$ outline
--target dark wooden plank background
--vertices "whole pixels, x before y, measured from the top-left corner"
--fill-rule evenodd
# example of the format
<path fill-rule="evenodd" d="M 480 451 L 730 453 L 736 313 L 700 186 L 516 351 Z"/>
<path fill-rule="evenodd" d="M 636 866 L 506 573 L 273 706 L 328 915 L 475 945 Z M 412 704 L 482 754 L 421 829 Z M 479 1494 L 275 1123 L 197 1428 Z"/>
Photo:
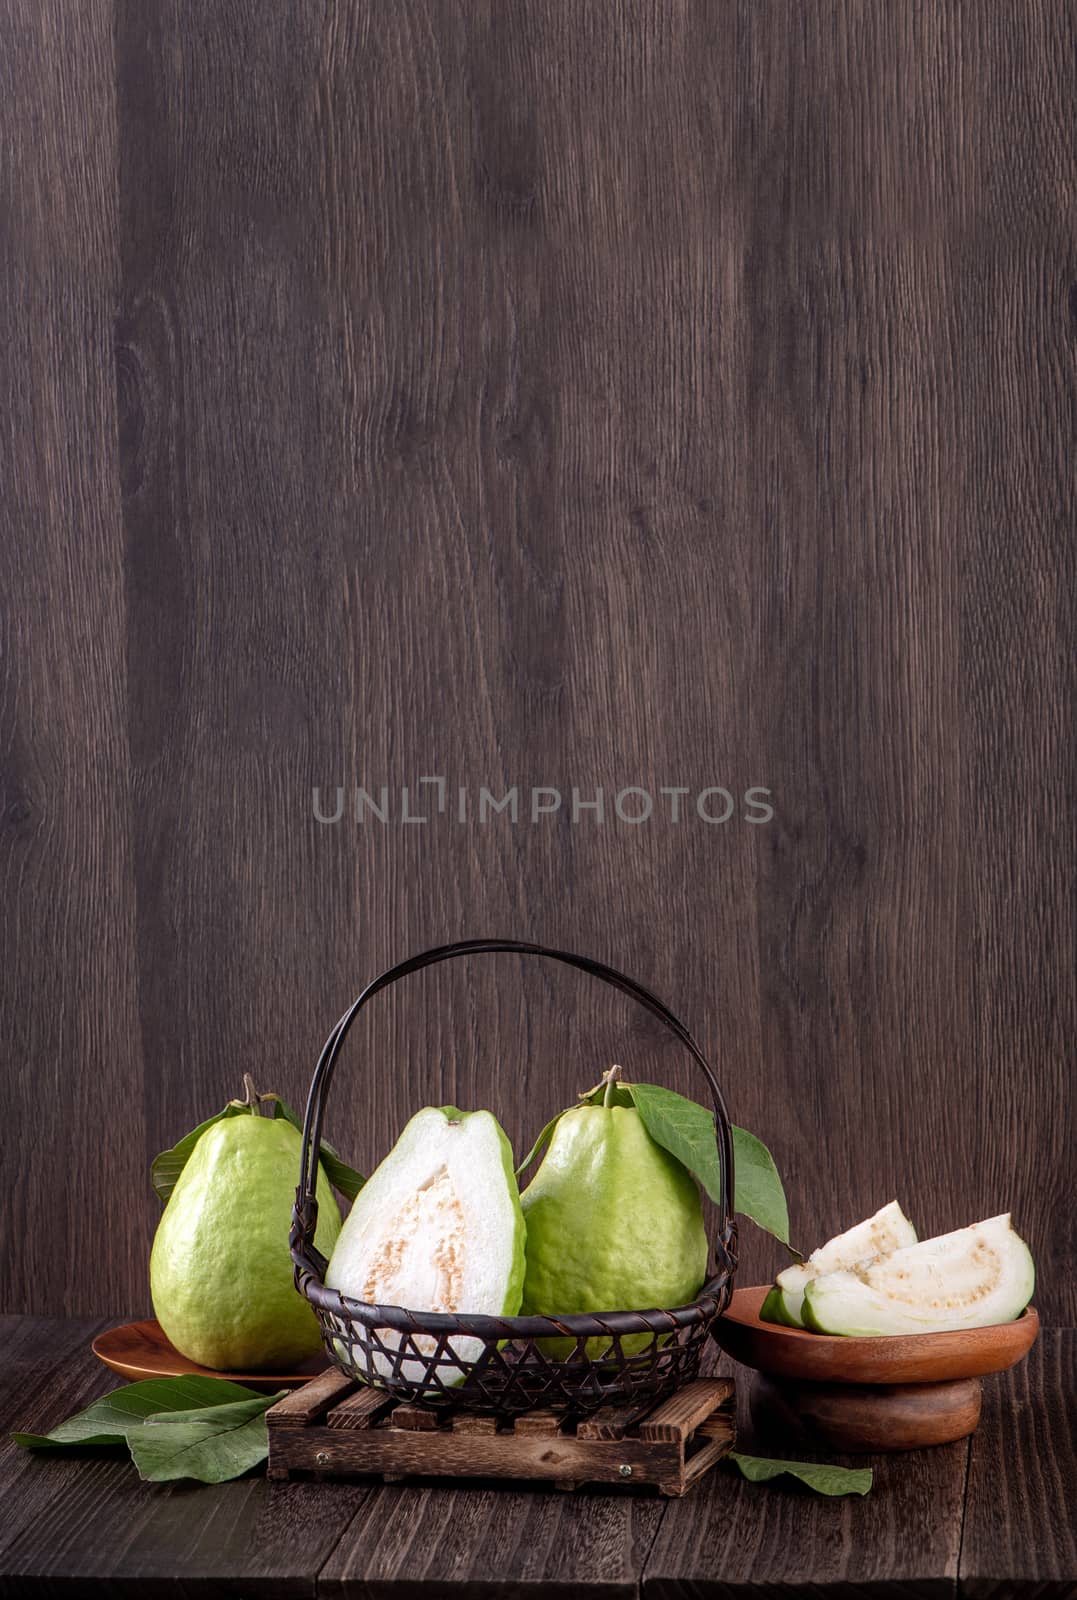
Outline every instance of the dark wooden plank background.
<path fill-rule="evenodd" d="M 539 938 L 605 956 L 666 995 L 716 1056 L 735 1117 L 769 1140 L 788 1179 L 796 1238 L 808 1247 L 897 1193 L 925 1231 L 1011 1208 L 1036 1251 L 1047 1318 L 1074 1319 L 1071 1078 L 1077 960 L 1073 866 L 1077 257 L 1074 8 L 1063 3 L 558 3 L 9 0 L 0 10 L 2 277 L 0 836 L 3 1109 L 0 1307 L 109 1316 L 145 1310 L 150 1156 L 235 1091 L 243 1070 L 299 1101 L 328 1026 L 375 970 L 429 942 L 488 932 Z M 518 1145 L 612 1058 L 689 1088 L 687 1068 L 646 1022 L 570 977 L 503 959 L 417 977 L 358 1029 L 331 1108 L 331 1138 L 368 1166 L 411 1111 L 428 1100 L 493 1105 Z M 399 789 L 435 773 L 456 787 L 596 789 L 765 785 L 774 792 L 771 824 L 593 820 L 400 823 Z M 396 793 L 392 822 L 318 824 L 311 791 L 343 784 Z M 749 1236 L 744 1281 L 770 1272 L 776 1256 Z"/>

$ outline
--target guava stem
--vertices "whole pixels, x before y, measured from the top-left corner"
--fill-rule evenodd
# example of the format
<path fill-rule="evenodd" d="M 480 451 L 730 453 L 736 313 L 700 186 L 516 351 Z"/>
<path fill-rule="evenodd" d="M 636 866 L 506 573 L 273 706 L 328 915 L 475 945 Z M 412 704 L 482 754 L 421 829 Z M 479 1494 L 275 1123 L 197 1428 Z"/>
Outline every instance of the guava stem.
<path fill-rule="evenodd" d="M 609 1107 L 613 1091 L 621 1075 L 622 1069 L 620 1065 L 613 1065 L 605 1075 L 605 1090 L 603 1098 L 603 1107 Z"/>
<path fill-rule="evenodd" d="M 259 1097 L 256 1091 L 252 1077 L 249 1073 L 243 1073 L 243 1079 L 245 1090 L 245 1098 L 243 1103 L 251 1108 L 252 1112 L 257 1115 L 260 1111 Z"/>

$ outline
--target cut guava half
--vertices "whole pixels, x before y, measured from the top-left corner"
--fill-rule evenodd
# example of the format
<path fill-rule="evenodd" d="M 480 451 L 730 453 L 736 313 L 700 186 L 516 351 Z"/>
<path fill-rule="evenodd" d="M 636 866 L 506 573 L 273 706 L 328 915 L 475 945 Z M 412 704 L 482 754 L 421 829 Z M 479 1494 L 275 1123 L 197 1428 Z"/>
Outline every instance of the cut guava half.
<path fill-rule="evenodd" d="M 818 1332 L 850 1336 L 878 1336 L 967 1329 L 1015 1321 L 1031 1300 L 1035 1282 L 1034 1264 L 1028 1247 L 1012 1228 L 1009 1213 L 979 1223 L 890 1253 L 873 1261 L 818 1276 L 807 1285 L 804 1298 L 804 1324 Z"/>
<path fill-rule="evenodd" d="M 509 1142 L 496 1119 L 487 1110 L 464 1114 L 453 1107 L 423 1109 L 408 1122 L 395 1146 L 364 1185 L 344 1223 L 327 1268 L 326 1284 L 350 1298 L 369 1304 L 400 1306 L 415 1311 L 515 1315 L 520 1309 L 525 1265 L 525 1228 Z M 474 1362 L 485 1350 L 482 1339 L 453 1337 L 436 1371 L 442 1383 L 459 1384 L 466 1374 L 462 1363 Z M 423 1382 L 426 1366 L 405 1350 L 404 1357 L 373 1352 L 373 1363 L 380 1377 Z M 423 1354 L 432 1354 L 438 1342 L 432 1335 L 404 1335 L 382 1328 L 378 1336 L 392 1353 L 410 1341 Z"/>
<path fill-rule="evenodd" d="M 768 1295 L 760 1311 L 760 1319 L 794 1327 L 804 1327 L 803 1304 L 806 1287 L 814 1279 L 824 1273 L 852 1267 L 862 1261 L 889 1254 L 893 1250 L 917 1243 L 917 1232 L 896 1200 L 884 1206 L 871 1217 L 829 1240 L 810 1255 L 806 1261 L 786 1268 L 776 1276 L 776 1287 Z"/>

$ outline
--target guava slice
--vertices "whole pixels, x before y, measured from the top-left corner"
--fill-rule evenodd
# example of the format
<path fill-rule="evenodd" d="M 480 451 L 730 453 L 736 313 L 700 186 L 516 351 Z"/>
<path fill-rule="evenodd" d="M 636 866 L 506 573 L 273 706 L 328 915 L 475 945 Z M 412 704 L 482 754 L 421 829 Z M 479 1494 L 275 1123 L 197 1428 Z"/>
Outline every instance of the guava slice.
<path fill-rule="evenodd" d="M 760 1312 L 761 1319 L 795 1327 L 804 1327 L 803 1304 L 805 1289 L 812 1280 L 824 1273 L 853 1267 L 859 1262 L 888 1254 L 896 1249 L 917 1243 L 917 1232 L 895 1199 L 883 1207 L 871 1217 L 829 1240 L 810 1255 L 807 1261 L 788 1267 L 777 1275 L 775 1288 L 767 1297 Z"/>
<path fill-rule="evenodd" d="M 803 1327 L 802 1323 L 794 1320 L 793 1316 L 786 1310 L 784 1291 L 774 1286 L 768 1293 L 761 1306 L 759 1314 L 760 1320 L 786 1326 Z M 801 1289 L 796 1297 L 798 1306 L 804 1294 Z"/>
<path fill-rule="evenodd" d="M 524 1271 L 525 1230 L 510 1144 L 496 1119 L 487 1111 L 464 1113 L 453 1107 L 425 1108 L 409 1120 L 395 1146 L 364 1185 L 342 1227 L 325 1275 L 327 1285 L 358 1301 L 422 1311 L 514 1315 L 520 1308 Z M 391 1358 L 375 1352 L 374 1364 L 380 1376 L 422 1381 L 425 1366 L 415 1358 Z M 483 1340 L 461 1337 L 451 1340 L 451 1355 L 466 1363 L 483 1354 Z M 450 1361 L 441 1363 L 437 1373 L 443 1383 L 461 1383 L 466 1371 Z M 381 1328 L 379 1337 L 396 1352 L 407 1337 Z M 427 1355 L 438 1343 L 432 1336 L 413 1335 L 414 1346 Z"/>
<path fill-rule="evenodd" d="M 1035 1281 L 1034 1263 L 1026 1243 L 1013 1231 L 1008 1213 L 896 1251 L 848 1270 L 831 1271 L 813 1279 L 804 1290 L 805 1325 L 819 1332 L 852 1336 L 881 1336 L 990 1326 L 1015 1320 L 1031 1300 Z"/>

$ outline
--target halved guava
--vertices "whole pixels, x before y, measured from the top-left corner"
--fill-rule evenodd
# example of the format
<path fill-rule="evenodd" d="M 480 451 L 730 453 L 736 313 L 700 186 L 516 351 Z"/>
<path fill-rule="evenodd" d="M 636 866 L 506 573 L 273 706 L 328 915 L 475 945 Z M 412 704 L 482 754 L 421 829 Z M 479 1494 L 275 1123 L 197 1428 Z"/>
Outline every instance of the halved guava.
<path fill-rule="evenodd" d="M 1031 1300 L 1035 1279 L 1034 1265 L 1027 1245 L 1012 1229 L 1009 1213 L 899 1250 L 858 1266 L 821 1275 L 807 1285 L 804 1300 L 804 1323 L 815 1331 L 847 1336 L 874 1336 L 974 1328 L 1009 1322 L 1018 1317 Z"/>
<path fill-rule="evenodd" d="M 487 1111 L 468 1113 L 446 1107 L 423 1109 L 408 1122 L 396 1144 L 363 1187 L 343 1225 L 327 1269 L 326 1284 L 359 1301 L 423 1311 L 512 1315 L 519 1311 L 523 1286 L 525 1229 L 509 1142 L 496 1119 Z M 451 1360 L 474 1361 L 485 1348 L 480 1339 L 457 1337 L 437 1371 L 443 1383 L 460 1383 L 466 1373 Z M 423 1379 L 423 1362 L 405 1357 L 397 1374 L 411 1382 Z M 375 1352 L 374 1363 L 381 1376 L 393 1376 L 395 1360 Z M 405 1336 L 381 1328 L 379 1335 L 388 1348 L 399 1351 Z M 432 1336 L 414 1335 L 414 1346 L 427 1355 L 437 1344 Z"/>
<path fill-rule="evenodd" d="M 766 1298 L 760 1312 L 761 1319 L 795 1327 L 804 1327 L 803 1304 L 806 1287 L 814 1279 L 824 1273 L 853 1267 L 859 1262 L 888 1254 L 896 1249 L 917 1243 L 917 1232 L 895 1200 L 884 1206 L 871 1217 L 829 1240 L 810 1255 L 807 1261 L 788 1267 L 776 1276 L 776 1286 Z"/>

